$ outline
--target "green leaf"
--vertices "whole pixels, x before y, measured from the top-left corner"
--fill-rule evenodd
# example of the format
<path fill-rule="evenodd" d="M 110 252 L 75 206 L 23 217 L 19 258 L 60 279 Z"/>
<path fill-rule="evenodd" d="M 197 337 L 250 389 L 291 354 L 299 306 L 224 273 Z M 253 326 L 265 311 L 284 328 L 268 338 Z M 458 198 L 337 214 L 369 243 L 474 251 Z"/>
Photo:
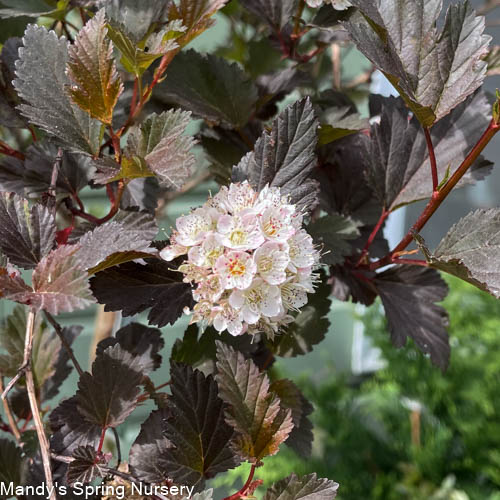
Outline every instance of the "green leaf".
<path fill-rule="evenodd" d="M 35 18 L 42 16 L 56 17 L 64 12 L 65 9 L 54 9 L 42 0 L 2 0 L 2 3 L 5 8 L 0 8 L 0 18 L 8 18 L 25 16 Z"/>
<path fill-rule="evenodd" d="M 239 433 L 234 442 L 234 447 L 242 456 L 253 463 L 257 463 L 266 456 L 278 453 L 279 445 L 285 441 L 293 428 L 291 410 L 283 408 L 280 404 L 280 399 L 270 389 L 270 382 L 266 372 L 260 372 L 257 366 L 250 360 L 246 360 L 242 354 L 219 341 L 217 345 L 217 370 L 216 379 L 219 386 L 221 398 L 230 405 L 226 413 L 226 421 Z"/>
<path fill-rule="evenodd" d="M 489 51 L 483 59 L 487 63 L 488 67 L 487 75 L 489 76 L 500 75 L 500 46 L 496 45 L 491 47 Z"/>
<path fill-rule="evenodd" d="M 162 327 L 168 323 L 172 324 L 182 315 L 184 307 L 192 307 L 193 302 L 191 289 L 190 285 L 182 282 L 182 274 L 175 271 L 172 264 L 164 261 L 148 259 L 146 265 L 131 262 L 107 269 L 96 274 L 91 280 L 92 291 L 99 302 L 106 304 L 105 310 L 121 310 L 124 316 L 130 316 L 151 308 L 148 317 L 149 323 Z"/>
<path fill-rule="evenodd" d="M 257 102 L 257 89 L 253 83 L 237 64 L 228 62 L 224 59 L 211 54 L 201 54 L 193 50 L 188 50 L 178 54 L 169 66 L 165 81 L 156 87 L 153 95 L 159 102 L 180 106 L 191 111 L 197 116 L 206 120 L 212 124 L 219 124 L 228 128 L 238 128 L 243 126 L 248 122 Z"/>
<path fill-rule="evenodd" d="M 381 70 L 398 90 L 422 125 L 429 127 L 446 115 L 481 85 L 486 75 L 487 63 L 482 59 L 487 52 L 491 37 L 484 34 L 484 17 L 476 16 L 468 0 L 449 6 L 442 30 L 438 32 L 437 23 L 442 7 L 442 0 L 390 0 L 382 2 L 374 0 L 352 0 L 352 4 L 357 7 L 363 15 L 353 16 L 345 25 L 359 50 Z"/>
<path fill-rule="evenodd" d="M 55 242 L 56 228 L 54 217 L 46 207 L 36 204 L 30 210 L 28 201 L 12 193 L 0 192 L 0 248 L 13 264 L 26 269 L 34 268 L 51 250 Z"/>
<path fill-rule="evenodd" d="M 369 151 L 358 151 L 369 158 L 370 166 L 367 173 L 367 178 L 381 204 L 388 209 L 393 210 L 399 206 L 430 197 L 433 190 L 427 144 L 424 133 L 416 118 L 412 119 L 403 101 L 392 97 L 386 98 L 372 95 L 371 102 L 372 107 L 381 108 L 381 123 L 372 125 Z M 434 125 L 430 131 L 437 163 L 439 179 L 443 179 L 449 167 L 451 171 L 456 170 L 477 142 L 489 123 L 491 106 L 483 92 L 478 92 L 456 107 L 450 114 Z M 462 179 L 459 187 L 473 183 L 487 175 L 491 169 L 490 163 L 479 157 L 472 168 Z"/>
<path fill-rule="evenodd" d="M 358 238 L 360 234 L 358 227 L 359 223 L 339 214 L 333 214 L 324 216 L 309 224 L 308 229 L 308 233 L 314 238 L 315 242 L 321 244 L 321 249 L 322 255 L 321 260 L 325 263 L 331 265 L 339 264 L 343 263 L 346 256 L 352 255 L 353 248 L 348 241 Z"/>
<path fill-rule="evenodd" d="M 74 102 L 82 109 L 105 124 L 111 125 L 113 115 L 113 111 L 119 96 L 123 90 L 123 86 L 117 72 L 113 57 L 113 46 L 107 37 L 107 31 L 104 9 L 100 9 L 86 24 L 79 32 L 74 44 L 69 47 L 68 75 L 72 82 L 69 92 Z"/>
<path fill-rule="evenodd" d="M 405 346 L 407 337 L 412 338 L 420 349 L 425 353 L 429 353 L 433 363 L 445 370 L 449 362 L 450 350 L 448 334 L 446 328 L 448 324 L 448 316 L 445 310 L 436 304 L 446 298 L 448 287 L 436 270 L 418 266 L 403 265 L 394 267 L 377 275 L 374 284 L 381 298 L 386 314 L 393 344 L 397 347 Z"/>
<path fill-rule="evenodd" d="M 198 489 L 203 488 L 204 480 L 233 468 L 241 462 L 229 446 L 235 432 L 224 420 L 225 405 L 218 395 L 218 387 L 212 375 L 206 377 L 203 373 L 188 366 L 175 363 L 171 366 L 172 394 L 167 400 L 166 408 L 170 415 L 164 420 L 163 429 L 165 437 L 171 442 L 172 446 L 166 453 L 166 465 L 164 473 L 178 484 L 196 485 Z"/>
<path fill-rule="evenodd" d="M 196 160 L 191 150 L 195 143 L 192 137 L 185 135 L 186 129 L 190 122 L 191 113 L 178 110 L 170 110 L 158 115 L 154 112 L 140 125 L 132 128 L 129 135 L 125 152 L 125 157 L 130 160 L 129 168 L 134 167 L 133 177 L 146 177 L 152 173 L 156 175 L 160 184 L 166 187 L 180 189 L 190 176 Z M 123 176 L 129 173 L 122 169 Z"/>
<path fill-rule="evenodd" d="M 260 19 L 262 19 L 272 28 L 279 31 L 291 20 L 297 9 L 297 0 L 247 0 L 243 2 L 244 7 L 254 14 Z"/>
<path fill-rule="evenodd" d="M 425 254 L 430 265 L 438 269 L 457 276 L 462 279 L 469 282 L 497 298 L 500 298 L 500 267 L 497 262 L 500 246 L 500 208 L 480 209 L 470 213 L 456 223 L 449 231 L 432 254 L 425 248 Z M 423 240 L 419 243 L 422 247 Z"/>
<path fill-rule="evenodd" d="M 107 348 L 98 354 L 92 366 L 92 374 L 85 372 L 81 377 L 78 384 L 78 391 L 76 395 L 79 412 L 83 415 L 86 421 L 102 428 L 116 427 L 124 421 L 136 407 L 138 403 L 137 399 L 140 393 L 139 385 L 142 379 L 140 358 L 135 357 L 117 344 Z"/>
<path fill-rule="evenodd" d="M 22 114 L 33 123 L 65 145 L 70 151 L 83 152 L 94 155 L 98 154 L 102 135 L 101 124 L 72 102 L 67 90 L 70 83 L 69 77 L 66 73 L 66 66 L 68 58 L 68 45 L 65 38 L 58 38 L 56 34 L 36 25 L 29 25 L 24 35 L 23 41 L 24 47 L 19 50 L 19 59 L 16 63 L 16 71 L 17 77 L 14 81 L 14 85 L 20 96 L 25 102 L 18 107 Z"/>
<path fill-rule="evenodd" d="M 313 346 L 321 342 L 324 338 L 330 327 L 330 322 L 326 316 L 330 313 L 331 301 L 329 298 L 331 291 L 331 286 L 327 282 L 326 275 L 323 273 L 314 294 L 308 295 L 309 299 L 308 303 L 296 317 L 294 322 L 290 324 L 286 330 L 275 337 L 274 341 L 268 344 L 270 349 L 275 355 L 283 357 L 294 357 L 305 354 L 312 351 Z"/>
<path fill-rule="evenodd" d="M 13 441 L 4 438 L 0 438 L 0 482 L 8 488 L 11 483 L 15 487 L 21 485 L 22 459 L 22 452 Z M 1 496 L 2 499 L 11 498 L 7 496 Z"/>
<path fill-rule="evenodd" d="M 141 77 L 154 61 L 171 51 L 176 50 L 179 46 L 175 40 L 187 29 L 178 21 L 173 21 L 159 32 L 151 34 L 145 42 L 135 43 L 125 34 L 126 27 L 121 29 L 112 25 L 108 26 L 108 35 L 115 45 L 120 51 L 122 55 L 121 62 L 125 69 L 129 72 Z"/>
<path fill-rule="evenodd" d="M 263 500 L 333 500 L 336 496 L 339 485 L 333 481 L 328 479 L 319 479 L 315 473 L 299 478 L 296 474 L 292 474 L 286 478 L 279 481 L 272 485 L 267 491 Z"/>
<path fill-rule="evenodd" d="M 321 121 L 322 123 L 318 132 L 318 139 L 319 145 L 324 145 L 361 130 L 369 128 L 369 124 L 367 119 L 363 118 L 357 113 L 352 113 L 351 108 L 347 106 L 345 107 L 337 107 L 329 108 L 321 117 Z"/>
<path fill-rule="evenodd" d="M 97 227 L 92 231 L 87 232 L 78 242 L 79 248 L 76 256 L 82 269 L 91 269 L 103 262 L 109 257 L 114 255 L 113 261 L 117 260 L 117 254 L 128 252 L 138 252 L 142 254 L 155 253 L 155 248 L 149 248 L 158 231 L 154 217 L 148 213 L 132 211 L 130 212 L 120 211 L 114 219 Z"/>
<path fill-rule="evenodd" d="M 317 143 L 317 133 L 318 123 L 313 107 L 309 98 L 305 98 L 287 107 L 273 122 L 271 133 L 265 131 L 257 141 L 253 152 L 246 155 L 233 170 L 233 181 L 242 181 L 247 179 L 258 192 L 268 184 L 272 187 L 281 187 L 281 194 L 290 196 L 290 201 L 296 204 L 298 210 L 304 209 L 308 212 L 312 211 L 317 204 L 318 185 L 316 181 L 309 178 L 317 162 L 315 151 Z"/>
<path fill-rule="evenodd" d="M 95 302 L 91 294 L 86 272 L 80 265 L 78 254 L 79 245 L 62 245 L 42 259 L 33 272 L 32 278 L 34 293 L 29 295 L 29 304 L 39 310 L 45 310 L 56 316 L 62 312 L 71 312 L 77 309 L 83 309 Z"/>

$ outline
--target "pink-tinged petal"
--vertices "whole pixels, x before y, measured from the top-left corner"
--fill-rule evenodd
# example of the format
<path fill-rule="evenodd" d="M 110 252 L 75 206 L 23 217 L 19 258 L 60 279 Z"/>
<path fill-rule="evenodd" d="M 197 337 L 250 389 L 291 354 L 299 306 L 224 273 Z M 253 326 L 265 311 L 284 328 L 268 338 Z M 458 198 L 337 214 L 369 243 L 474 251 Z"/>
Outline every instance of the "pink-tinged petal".
<path fill-rule="evenodd" d="M 238 319 L 232 319 L 234 320 L 229 320 L 227 324 L 227 329 L 229 333 L 233 336 L 238 336 L 244 333 L 244 327 L 242 321 Z"/>
<path fill-rule="evenodd" d="M 217 228 L 218 232 L 222 234 L 226 234 L 230 232 L 234 227 L 234 219 L 232 216 L 228 215 L 223 215 L 218 218 Z"/>
<path fill-rule="evenodd" d="M 226 328 L 227 322 L 224 317 L 220 314 L 218 314 L 215 318 L 213 322 L 213 325 L 215 329 L 219 332 L 223 332 Z"/>
<path fill-rule="evenodd" d="M 229 303 L 233 308 L 237 309 L 241 309 L 244 303 L 244 298 L 243 294 L 240 290 L 236 290 L 234 291 L 233 291 L 229 298 Z"/>
<path fill-rule="evenodd" d="M 261 316 L 260 312 L 253 311 L 250 307 L 246 306 L 242 309 L 243 319 L 249 324 L 254 324 L 258 322 Z"/>

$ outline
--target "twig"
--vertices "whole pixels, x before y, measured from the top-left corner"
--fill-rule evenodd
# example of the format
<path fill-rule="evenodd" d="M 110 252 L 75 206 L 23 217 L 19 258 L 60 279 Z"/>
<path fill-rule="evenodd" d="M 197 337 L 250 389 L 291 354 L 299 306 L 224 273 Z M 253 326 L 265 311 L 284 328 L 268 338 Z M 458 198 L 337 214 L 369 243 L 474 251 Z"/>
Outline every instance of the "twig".
<path fill-rule="evenodd" d="M 500 129 L 500 125 L 492 119 L 489 125 L 477 143 L 453 174 L 439 191 L 434 192 L 427 205 L 417 220 L 396 247 L 386 256 L 370 265 L 370 270 L 375 270 L 391 263 L 393 256 L 404 250 L 413 240 L 413 235 L 421 230 L 446 198 L 452 190 L 476 160 L 480 154 L 494 136 Z"/>
<path fill-rule="evenodd" d="M 333 85 L 335 89 L 339 90 L 341 87 L 341 81 L 342 77 L 341 68 L 341 60 L 340 45 L 337 43 L 331 43 L 331 59 L 333 70 Z"/>
<path fill-rule="evenodd" d="M 22 443 L 21 434 L 18 427 L 17 423 L 13 416 L 8 399 L 4 397 L 3 402 L 4 412 L 5 412 L 9 425 L 10 429 L 16 440 L 21 446 Z M 4 389 L 3 381 L 3 377 L 0 377 L 0 392 L 3 393 Z"/>
<path fill-rule="evenodd" d="M 239 491 L 234 494 L 230 496 L 225 498 L 224 500 L 237 500 L 245 496 L 246 493 L 253 479 L 256 467 L 256 465 L 252 464 L 248 479 L 244 485 Z"/>
<path fill-rule="evenodd" d="M 33 342 L 33 337 L 36 315 L 36 311 L 30 308 L 27 321 L 24 356 L 24 361 L 27 365 L 25 373 L 26 385 L 28 396 L 37 434 L 39 442 L 47 489 L 51 491 L 50 500 L 56 500 L 56 496 L 54 492 L 49 450 L 50 448 L 41 418 L 36 394 L 33 373 L 31 369 L 31 354 Z"/>
<path fill-rule="evenodd" d="M 408 259 L 392 258 L 392 263 L 396 264 L 411 265 L 415 265 L 424 267 L 428 267 L 429 265 L 427 261 L 426 260 L 414 259 Z"/>
<path fill-rule="evenodd" d="M 25 156 L 23 153 L 12 148 L 6 143 L 4 141 L 0 140 L 0 153 L 17 158 L 21 160 L 25 160 Z"/>
<path fill-rule="evenodd" d="M 63 332 L 63 328 L 61 326 L 57 321 L 51 314 L 44 310 L 44 314 L 47 320 L 52 326 L 56 332 L 63 346 L 66 350 L 72 362 L 80 377 L 83 375 L 83 371 L 78 361 L 75 356 L 73 351 L 70 345 L 66 339 Z"/>
<path fill-rule="evenodd" d="M 489 13 L 491 11 L 499 7 L 500 7 L 500 0 L 489 0 L 481 7 L 477 9 L 477 14 L 480 15 L 485 15 Z"/>
<path fill-rule="evenodd" d="M 437 163 L 436 158 L 432 141 L 431 135 L 428 127 L 424 127 L 424 132 L 427 144 L 429 154 L 429 158 L 431 167 L 431 171 L 433 188 L 433 192 L 436 192 L 438 190 L 439 180 L 438 182 Z"/>

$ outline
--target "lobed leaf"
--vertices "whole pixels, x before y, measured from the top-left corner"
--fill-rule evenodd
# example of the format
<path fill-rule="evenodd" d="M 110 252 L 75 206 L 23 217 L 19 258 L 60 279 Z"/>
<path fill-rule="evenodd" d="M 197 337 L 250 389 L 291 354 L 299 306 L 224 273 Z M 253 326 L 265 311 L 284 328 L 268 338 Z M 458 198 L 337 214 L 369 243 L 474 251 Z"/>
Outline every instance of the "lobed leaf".
<path fill-rule="evenodd" d="M 172 394 L 167 401 L 168 416 L 163 423 L 163 433 L 173 446 L 165 452 L 165 474 L 179 484 L 196 485 L 197 489 L 203 488 L 204 480 L 238 466 L 240 461 L 229 445 L 234 435 L 233 429 L 225 422 L 224 415 L 225 405 L 219 396 L 217 384 L 212 376 L 205 377 L 203 373 L 188 366 L 175 363 L 171 366 Z"/>
<path fill-rule="evenodd" d="M 291 20 L 297 9 L 297 0 L 246 0 L 243 4 L 249 11 L 256 15 L 259 19 L 263 19 L 272 29 L 280 31 Z"/>
<path fill-rule="evenodd" d="M 78 397 L 74 396 L 61 402 L 50 414 L 50 426 L 53 433 L 50 439 L 50 446 L 52 451 L 60 455 L 69 456 L 80 446 L 90 446 L 95 448 L 98 444 L 101 433 L 101 427 L 86 420 L 78 408 Z"/>
<path fill-rule="evenodd" d="M 333 481 L 328 479 L 319 479 L 314 473 L 299 478 L 296 474 L 292 474 L 286 478 L 279 481 L 272 485 L 267 491 L 263 500 L 333 500 L 336 496 L 339 485 Z"/>
<path fill-rule="evenodd" d="M 286 440 L 293 427 L 291 410 L 281 407 L 279 398 L 275 393 L 271 392 L 269 378 L 265 372 L 261 373 L 256 365 L 250 360 L 246 360 L 242 354 L 219 341 L 217 341 L 217 369 L 216 380 L 219 386 L 221 398 L 230 405 L 226 413 L 226 421 L 239 433 L 234 441 L 234 447 L 242 457 L 254 463 L 258 463 L 263 457 L 276 454 L 280 444 Z"/>
<path fill-rule="evenodd" d="M 169 66 L 165 81 L 154 89 L 154 97 L 163 103 L 176 105 L 191 111 L 197 116 L 204 119 L 212 124 L 218 124 L 227 128 L 238 128 L 244 126 L 248 121 L 253 111 L 258 97 L 255 85 L 237 64 L 229 62 L 223 58 L 210 54 L 201 54 L 193 50 L 188 50 L 178 54 Z"/>
<path fill-rule="evenodd" d="M 182 282 L 182 275 L 171 268 L 173 264 L 162 261 L 147 260 L 145 265 L 131 262 L 107 269 L 96 274 L 90 281 L 92 290 L 99 303 L 105 304 L 105 310 L 121 310 L 124 316 L 130 316 L 151 308 L 148 317 L 149 323 L 161 327 L 169 323 L 172 324 L 182 315 L 184 307 L 191 307 L 193 303 L 190 285 Z"/>
<path fill-rule="evenodd" d="M 40 310 L 45 310 L 56 316 L 61 312 L 71 312 L 77 309 L 83 309 L 94 303 L 85 270 L 81 267 L 78 254 L 79 245 L 62 245 L 42 259 L 35 269 L 32 276 L 34 293 L 29 296 L 29 303 Z"/>
<path fill-rule="evenodd" d="M 446 329 L 448 325 L 448 316 L 445 310 L 436 304 L 445 298 L 449 289 L 436 270 L 418 266 L 403 265 L 394 267 L 377 275 L 374 284 L 381 298 L 386 314 L 393 344 L 398 347 L 405 345 L 407 337 L 412 338 L 420 349 L 425 353 L 429 353 L 432 361 L 443 370 L 448 366 L 450 351 L 448 335 Z"/>
<path fill-rule="evenodd" d="M 102 136 L 101 124 L 72 102 L 67 90 L 70 83 L 69 77 L 66 73 L 66 66 L 68 59 L 68 44 L 65 38 L 58 38 L 55 33 L 37 25 L 28 25 L 23 40 L 24 47 L 19 49 L 19 59 L 16 63 L 16 71 L 17 77 L 13 83 L 19 95 L 25 102 L 17 107 L 30 122 L 39 127 L 64 145 L 71 151 L 82 152 L 93 155 L 98 153 Z"/>
<path fill-rule="evenodd" d="M 313 432 L 313 427 L 311 422 L 308 417 L 313 412 L 313 407 L 305 397 L 295 383 L 287 379 L 281 379 L 273 382 L 270 386 L 270 390 L 279 396 L 282 407 L 291 409 L 292 420 L 294 426 L 285 443 L 291 447 L 300 455 L 304 457 L 308 457 L 312 454 Z"/>
<path fill-rule="evenodd" d="M 372 97 L 371 104 L 381 109 L 381 122 L 371 126 L 370 149 L 366 153 L 370 159 L 370 167 L 367 173 L 369 181 L 382 205 L 389 210 L 431 196 L 433 188 L 430 173 L 430 166 L 425 136 L 416 118 L 411 119 L 402 99 Z M 438 175 L 441 180 L 445 177 L 447 169 L 454 171 L 469 153 L 489 124 L 491 107 L 484 93 L 479 92 L 467 99 L 433 127 L 430 132 L 438 167 Z M 491 164 L 480 157 L 469 172 L 464 177 L 459 186 L 469 184 L 484 177 L 491 169 Z"/>
<path fill-rule="evenodd" d="M 4 18 L 20 17 L 24 16 L 28 17 L 37 18 L 41 16 L 50 17 L 56 14 L 60 14 L 62 9 L 57 8 L 55 9 L 42 0 L 2 0 L 2 4 L 4 8 L 0 8 L 0 18 Z"/>
<path fill-rule="evenodd" d="M 345 25 L 358 49 L 380 69 L 397 89 L 422 125 L 429 127 L 446 115 L 481 85 L 486 75 L 487 63 L 482 59 L 487 52 L 491 37 L 484 34 L 484 17 L 476 16 L 468 0 L 449 6 L 442 30 L 438 32 L 437 23 L 442 7 L 442 0 L 390 0 L 382 2 L 375 0 L 352 0 L 352 4 L 363 13 L 352 17 Z"/>
<path fill-rule="evenodd" d="M 340 264 L 344 262 L 346 256 L 352 255 L 353 250 L 350 241 L 360 236 L 359 223 L 339 214 L 331 214 L 320 218 L 308 225 L 308 232 L 314 239 L 317 243 L 321 244 L 322 255 L 321 260 L 325 263 L 331 265 Z"/>
<path fill-rule="evenodd" d="M 155 328 L 150 328 L 138 323 L 131 323 L 126 326 L 119 329 L 113 337 L 109 337 L 100 341 L 97 346 L 96 351 L 97 356 L 110 346 L 119 344 L 122 349 L 130 353 L 134 358 L 134 363 L 139 366 L 139 370 L 143 373 L 148 373 L 161 367 L 162 358 L 159 353 L 163 348 L 165 343 L 162 337 L 161 331 Z"/>
<path fill-rule="evenodd" d="M 22 459 L 22 452 L 20 448 L 18 448 L 14 442 L 5 438 L 0 438 L 0 482 L 8 487 L 11 483 L 15 487 L 21 485 Z"/>
<path fill-rule="evenodd" d="M 36 204 L 30 210 L 28 201 L 13 193 L 0 192 L 0 248 L 13 264 L 26 269 L 34 268 L 42 258 L 49 254 L 55 242 L 56 227 L 54 217 L 46 207 Z"/>
<path fill-rule="evenodd" d="M 77 483 L 83 484 L 92 482 L 96 479 L 105 477 L 105 471 L 100 466 L 101 459 L 93 447 L 88 445 L 86 446 L 80 446 L 74 450 L 72 456 L 74 460 L 69 465 L 67 475 L 67 480 L 70 485 Z"/>
<path fill-rule="evenodd" d="M 160 184 L 166 187 L 180 189 L 189 177 L 196 160 L 190 149 L 196 144 L 193 139 L 185 134 L 186 129 L 190 122 L 190 112 L 184 112 L 180 110 L 170 110 L 158 115 L 154 112 L 139 126 L 133 127 L 130 132 L 125 153 L 126 157 L 130 160 L 130 166 L 136 165 L 133 177 L 146 177 L 152 173 L 156 175 Z M 130 173 L 124 171 L 123 175 L 131 177 Z"/>
<path fill-rule="evenodd" d="M 148 213 L 132 211 L 130 212 L 120 211 L 114 219 L 97 227 L 92 231 L 87 232 L 78 242 L 77 258 L 81 268 L 90 270 L 114 254 L 128 252 L 140 252 L 145 255 L 155 252 L 150 246 L 158 231 L 154 217 Z"/>
<path fill-rule="evenodd" d="M 136 407 L 138 403 L 137 399 L 140 393 L 139 385 L 142 379 L 141 364 L 139 360 L 116 343 L 99 353 L 92 366 L 92 374 L 85 372 L 79 380 L 76 398 L 78 410 L 87 422 L 103 428 L 116 427 L 124 421 Z"/>
<path fill-rule="evenodd" d="M 123 89 L 113 58 L 113 45 L 107 37 L 107 31 L 104 9 L 100 9 L 86 24 L 78 33 L 74 45 L 69 46 L 68 75 L 72 82 L 69 92 L 74 102 L 82 109 L 105 124 L 111 125 L 114 108 Z"/>
<path fill-rule="evenodd" d="M 480 209 L 470 213 L 456 223 L 449 231 L 432 254 L 427 249 L 423 248 L 424 253 L 431 266 L 459 277 L 498 298 L 500 297 L 500 268 L 497 263 L 500 245 L 500 209 Z M 423 241 L 419 244 L 422 248 Z"/>
<path fill-rule="evenodd" d="M 290 202 L 296 204 L 298 210 L 312 211 L 317 204 L 318 183 L 310 178 L 317 161 L 315 153 L 318 123 L 313 107 L 309 98 L 305 98 L 289 106 L 274 120 L 271 133 L 265 131 L 255 144 L 254 151 L 246 155 L 233 170 L 233 181 L 240 181 L 247 179 L 258 192 L 268 184 L 272 187 L 281 187 L 281 193 L 290 197 Z"/>

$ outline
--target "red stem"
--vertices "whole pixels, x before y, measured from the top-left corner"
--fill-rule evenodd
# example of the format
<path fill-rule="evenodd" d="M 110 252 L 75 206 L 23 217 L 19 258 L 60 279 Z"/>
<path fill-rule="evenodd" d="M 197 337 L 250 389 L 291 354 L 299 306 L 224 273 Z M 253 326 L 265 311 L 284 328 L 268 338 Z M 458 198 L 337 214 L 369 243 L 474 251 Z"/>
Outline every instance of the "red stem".
<path fill-rule="evenodd" d="M 495 123 L 493 119 L 477 143 L 454 173 L 440 190 L 434 192 L 427 205 L 417 220 L 405 236 L 395 248 L 386 256 L 370 265 L 370 269 L 374 270 L 384 266 L 390 264 L 394 255 L 406 249 L 413 239 L 413 234 L 420 232 L 425 225 L 467 171 L 494 136 L 500 129 L 500 124 Z"/>
<path fill-rule="evenodd" d="M 412 265 L 416 265 L 424 267 L 428 267 L 428 262 L 424 260 L 416 259 L 407 259 L 393 258 L 391 262 L 395 264 Z"/>
<path fill-rule="evenodd" d="M 255 464 L 252 464 L 249 476 L 246 482 L 242 488 L 239 491 L 234 494 L 230 496 L 225 498 L 224 500 L 237 500 L 245 495 L 245 494 L 251 483 L 253 479 L 256 467 Z"/>
<path fill-rule="evenodd" d="M 14 149 L 4 142 L 0 140 L 0 153 L 5 154 L 5 155 L 15 157 L 21 160 L 25 160 L 25 155 L 21 152 Z"/>
<path fill-rule="evenodd" d="M 434 149 L 431 136 L 430 131 L 428 127 L 424 127 L 424 132 L 427 144 L 428 149 L 431 168 L 432 179 L 433 187 L 433 192 L 437 192 L 439 183 L 438 179 L 437 163 Z"/>
<path fill-rule="evenodd" d="M 104 442 L 105 436 L 107 429 L 108 428 L 104 427 L 103 426 L 100 439 L 98 447 L 97 452 L 98 455 L 102 453 L 102 450 Z"/>
<path fill-rule="evenodd" d="M 360 257 L 356 265 L 356 267 L 360 266 L 363 260 L 368 253 L 369 248 L 372 244 L 376 236 L 383 225 L 388 216 L 389 216 L 390 212 L 384 208 L 380 217 L 377 223 L 371 233 L 363 249 Z"/>

